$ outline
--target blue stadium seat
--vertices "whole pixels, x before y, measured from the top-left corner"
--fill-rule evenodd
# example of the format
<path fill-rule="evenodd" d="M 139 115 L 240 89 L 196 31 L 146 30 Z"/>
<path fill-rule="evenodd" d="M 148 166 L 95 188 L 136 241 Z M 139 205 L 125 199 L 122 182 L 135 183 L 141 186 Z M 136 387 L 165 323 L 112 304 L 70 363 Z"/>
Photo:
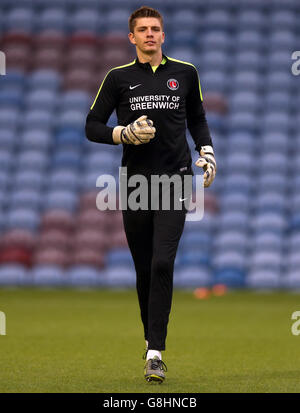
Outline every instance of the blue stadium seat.
<path fill-rule="evenodd" d="M 104 24 L 105 22 L 105 30 L 108 32 L 123 32 L 127 33 L 128 31 L 128 16 L 130 16 L 131 12 L 130 10 L 122 8 L 114 8 L 110 10 L 106 13 Z"/>
<path fill-rule="evenodd" d="M 273 270 L 267 269 L 263 269 L 261 270 L 254 270 L 249 273 L 246 278 L 246 286 L 250 288 L 257 289 L 270 289 L 277 288 L 281 286 L 281 279 L 280 272 L 276 272 Z"/>
<path fill-rule="evenodd" d="M 248 90 L 246 91 L 237 91 L 236 93 L 232 94 L 230 101 L 231 110 L 234 111 L 243 111 L 248 109 L 248 110 L 252 112 L 256 112 L 260 109 L 262 105 L 261 102 L 261 98 L 259 94 L 254 92 L 255 91 Z"/>
<path fill-rule="evenodd" d="M 71 110 L 66 110 L 61 113 L 56 120 L 56 124 L 58 128 L 65 127 L 67 127 L 82 128 L 82 132 L 84 132 L 84 128 L 86 117 L 87 114 L 81 110 L 69 109 Z"/>
<path fill-rule="evenodd" d="M 232 47 L 232 39 L 231 35 L 217 27 L 216 28 L 215 30 L 209 30 L 208 32 L 204 33 L 197 37 L 196 42 L 197 40 L 197 49 L 203 48 L 205 50 L 222 50 L 226 52 Z"/>
<path fill-rule="evenodd" d="M 259 251 L 263 250 L 266 251 L 270 250 L 273 251 L 279 251 L 282 249 L 283 245 L 283 240 L 281 236 L 281 235 L 266 231 L 267 232 L 260 232 L 256 234 L 253 234 L 253 237 L 252 246 L 254 250 Z"/>
<path fill-rule="evenodd" d="M 64 31 L 68 29 L 69 27 L 68 20 L 66 12 L 66 10 L 62 8 L 54 8 L 50 7 L 52 8 L 46 8 L 41 11 L 39 15 L 38 22 L 39 29 L 42 30 L 48 29 Z"/>
<path fill-rule="evenodd" d="M 6 170 L 1 170 L 0 168 L 0 189 L 3 190 L 4 190 L 10 186 L 9 184 L 11 183 L 11 175 L 10 171 Z"/>
<path fill-rule="evenodd" d="M 254 182 L 253 179 L 250 174 L 241 173 L 237 173 L 233 172 L 224 177 L 223 186 L 223 191 L 228 192 L 234 192 L 238 191 L 247 194 L 249 194 L 252 190 L 254 186 Z"/>
<path fill-rule="evenodd" d="M 252 270 L 263 269 L 273 269 L 275 273 L 276 271 L 279 272 L 281 268 L 282 264 L 282 258 L 279 250 L 258 250 L 258 251 L 254 251 L 250 258 L 250 266 Z"/>
<path fill-rule="evenodd" d="M 78 129 L 74 128 L 59 128 L 57 132 L 55 138 L 56 144 L 60 147 L 68 146 L 76 148 L 77 147 L 82 144 L 83 144 L 86 139 L 83 135 Z"/>
<path fill-rule="evenodd" d="M 197 66 L 205 68 L 205 70 L 219 70 L 226 71 L 231 69 L 232 65 L 232 60 L 225 51 L 215 50 L 211 50 L 205 52 L 198 56 L 193 63 Z"/>
<path fill-rule="evenodd" d="M 31 73 L 28 77 L 28 87 L 31 89 L 43 89 L 58 90 L 61 84 L 62 79 L 61 78 L 60 74 L 53 70 L 40 69 Z"/>
<path fill-rule="evenodd" d="M 263 172 L 258 175 L 257 180 L 257 191 L 261 193 L 265 192 L 266 191 L 280 191 L 282 194 L 287 188 L 287 178 L 285 173 L 278 172 L 274 171 L 268 171 L 270 172 L 263 173 Z"/>
<path fill-rule="evenodd" d="M 266 74 L 265 79 L 265 86 L 266 90 L 271 91 L 291 91 L 295 83 L 295 80 L 291 74 L 291 72 L 289 72 L 282 70 L 274 70 Z"/>
<path fill-rule="evenodd" d="M 42 152 L 43 151 L 47 152 L 51 148 L 52 144 L 52 140 L 53 138 L 51 134 L 48 130 L 44 129 L 40 129 L 36 128 L 37 129 L 28 129 L 23 132 L 20 137 L 20 143 L 23 150 L 37 150 Z"/>
<path fill-rule="evenodd" d="M 190 266 L 184 267 L 180 270 L 176 271 L 174 275 L 174 287 L 193 288 L 210 286 L 212 282 L 212 278 L 211 271 L 205 266 L 201 266 L 197 265 L 195 266 Z"/>
<path fill-rule="evenodd" d="M 3 149 L 9 151 L 13 150 L 16 145 L 18 141 L 17 133 L 16 132 L 14 128 L 1 128 L 0 133 L 0 150 Z"/>
<path fill-rule="evenodd" d="M 26 188 L 28 189 L 21 189 L 12 191 L 8 201 L 9 208 L 13 208 L 22 207 L 34 210 L 38 210 L 41 206 L 42 204 L 42 197 L 41 193 L 37 190 L 36 189 L 32 189 Z"/>
<path fill-rule="evenodd" d="M 1 107 L 0 110 L 0 128 L 3 129 L 14 128 L 20 126 L 22 118 L 20 110 L 16 108 L 6 107 Z"/>
<path fill-rule="evenodd" d="M 265 114 L 262 118 L 262 126 L 264 131 L 267 132 L 276 131 L 288 133 L 290 131 L 291 131 L 294 126 L 292 122 L 292 116 L 287 113 L 284 113 L 282 108 L 281 112 L 280 110 L 269 112 L 265 112 Z"/>
<path fill-rule="evenodd" d="M 261 231 L 268 230 L 272 232 L 273 231 L 279 233 L 281 233 L 286 230 L 287 226 L 287 221 L 286 216 L 285 216 L 280 213 L 272 212 L 266 212 L 262 213 L 259 213 L 251 217 L 251 225 L 254 231 Z"/>
<path fill-rule="evenodd" d="M 59 266 L 55 265 L 35 265 L 32 270 L 32 283 L 37 286 L 62 286 L 66 283 L 66 278 L 64 269 Z"/>
<path fill-rule="evenodd" d="M 244 287 L 245 283 L 245 272 L 242 270 L 233 268 L 230 268 L 226 269 L 221 269 L 215 272 L 214 279 L 214 284 L 223 284 L 227 286 L 227 287 L 238 288 Z"/>
<path fill-rule="evenodd" d="M 281 283 L 282 287 L 294 290 L 299 290 L 300 288 L 300 275 L 299 268 L 296 268 L 298 269 L 288 271 L 283 277 L 282 276 Z"/>
<path fill-rule="evenodd" d="M 6 228 L 8 229 L 19 228 L 23 228 L 35 231 L 38 227 L 40 220 L 40 216 L 38 212 L 34 210 L 24 208 L 20 207 L 12 208 L 7 212 L 6 221 Z"/>
<path fill-rule="evenodd" d="M 70 27 L 72 31 L 86 31 L 97 32 L 98 28 L 104 24 L 105 20 L 103 15 L 101 16 L 95 8 L 81 8 L 76 10 L 71 14 L 70 19 Z"/>
<path fill-rule="evenodd" d="M 237 269 L 243 271 L 247 268 L 248 258 L 243 252 L 239 251 L 235 251 L 234 249 L 232 250 L 222 251 L 214 254 L 212 261 L 213 268 L 217 271 L 219 270 L 226 269 Z"/>
<path fill-rule="evenodd" d="M 195 10 L 191 10 L 187 8 L 177 8 L 169 17 L 170 21 L 168 23 L 169 28 L 173 31 L 177 31 L 179 27 L 182 30 L 189 30 L 194 31 L 198 29 L 199 27 L 199 22 L 201 18 L 201 15 L 196 12 Z"/>
<path fill-rule="evenodd" d="M 43 89 L 35 89 L 28 93 L 26 97 L 26 101 L 27 109 L 47 109 L 51 111 L 55 109 L 58 102 L 58 98 L 57 94 L 55 90 Z"/>
<path fill-rule="evenodd" d="M 235 169 L 235 173 L 241 172 L 242 173 L 249 173 L 256 172 L 255 168 L 256 166 L 253 161 L 253 157 L 251 154 L 244 152 L 240 152 L 236 150 L 235 151 L 229 152 L 229 153 L 226 158 L 225 165 L 226 170 L 230 172 L 233 169 Z"/>
<path fill-rule="evenodd" d="M 49 176 L 49 181 L 48 181 L 50 190 L 51 189 L 68 189 L 76 192 L 79 186 L 79 177 L 77 172 L 72 169 L 67 169 L 65 166 L 64 168 L 58 169 L 53 170 L 51 174 Z"/>
<path fill-rule="evenodd" d="M 247 193 L 237 192 L 239 191 L 228 191 L 221 195 L 220 202 L 222 210 L 223 211 L 228 211 L 233 210 L 245 212 L 249 211 L 251 204 L 250 199 L 251 199 Z"/>
<path fill-rule="evenodd" d="M 250 51 L 246 49 L 247 50 L 240 50 L 232 59 L 232 65 L 234 69 L 238 71 L 249 70 L 259 72 L 259 71 L 263 71 L 265 66 L 265 62 L 263 58 L 263 54 L 256 50 L 250 50 Z"/>
<path fill-rule="evenodd" d="M 134 269 L 133 264 L 130 266 L 124 266 L 114 265 L 107 268 L 105 278 L 105 285 L 109 286 L 110 287 L 134 287 L 136 284 L 136 274 Z"/>
<path fill-rule="evenodd" d="M 298 231 L 299 232 L 294 232 L 290 234 L 290 236 L 288 240 L 288 247 L 289 251 L 299 251 L 300 247 L 300 232 Z"/>
<path fill-rule="evenodd" d="M 19 264 L 5 264 L 0 266 L 0 285 L 17 285 L 21 286 L 22 285 L 26 285 L 27 283 L 30 279 L 29 271 L 23 266 Z"/>
<path fill-rule="evenodd" d="M 18 157 L 17 160 L 16 167 L 20 170 L 29 170 L 42 171 L 46 169 L 48 165 L 49 161 L 48 155 L 40 151 L 36 150 L 25 150 L 21 152 L 20 152 Z"/>
<path fill-rule="evenodd" d="M 263 34 L 259 31 L 248 28 L 247 30 L 243 30 L 237 31 L 235 38 L 234 46 L 236 47 L 237 51 L 247 50 L 262 51 L 266 48 L 267 44 L 266 40 Z"/>
<path fill-rule="evenodd" d="M 11 30 L 16 30 L 16 28 L 24 31 L 31 32 L 35 28 L 36 22 L 36 16 L 32 8 L 26 8 L 18 7 L 16 8 L 12 8 L 6 13 L 4 24 L 6 29 Z"/>
<path fill-rule="evenodd" d="M 94 287 L 101 286 L 106 283 L 103 280 L 103 272 L 98 269 L 91 266 L 83 265 L 72 265 L 66 272 L 66 278 L 72 286 L 89 287 Z"/>
<path fill-rule="evenodd" d="M 36 171 L 29 170 L 25 170 L 21 169 L 22 170 L 17 170 L 13 178 L 14 186 L 16 190 L 22 188 L 26 189 L 26 188 L 30 189 L 41 190 L 43 187 L 45 183 L 45 178 L 44 174 Z"/>
<path fill-rule="evenodd" d="M 228 31 L 228 33 L 231 29 L 232 31 L 233 25 L 232 15 L 225 9 L 217 9 L 209 11 L 204 15 L 204 16 L 202 24 L 206 29 L 212 28 L 216 28 Z"/>
<path fill-rule="evenodd" d="M 55 118 L 53 113 L 50 111 L 45 110 L 47 109 L 35 109 L 33 110 L 29 110 L 25 112 L 22 121 L 24 127 L 31 128 L 50 129 L 53 125 L 54 127 L 54 122 Z"/>
<path fill-rule="evenodd" d="M 233 89 L 233 91 L 255 91 L 259 92 L 263 89 L 263 85 L 264 85 L 262 77 L 260 76 L 258 72 L 254 71 L 246 70 L 242 70 L 244 71 L 236 71 L 233 75 L 231 81 L 231 85 Z"/>
<path fill-rule="evenodd" d="M 194 250 L 186 251 L 181 254 L 180 263 L 180 265 L 184 266 L 196 266 L 201 265 L 208 266 L 210 263 L 211 255 L 207 248 L 203 248 L 198 245 L 198 250 Z"/>
<path fill-rule="evenodd" d="M 219 250 L 223 252 L 227 250 L 234 250 L 242 252 L 245 252 L 249 246 L 249 234 L 246 232 L 241 232 L 235 229 L 235 230 L 229 229 L 225 231 L 222 231 L 215 237 L 214 242 L 214 247 Z"/>
<path fill-rule="evenodd" d="M 266 57 L 266 67 L 267 67 L 271 70 L 286 71 L 290 71 L 291 69 L 291 56 L 292 54 L 290 50 L 294 50 L 289 46 L 288 45 L 287 49 L 281 49 L 277 50 L 277 49 L 270 50 L 267 56 Z M 284 92 L 284 88 L 282 88 L 283 90 Z"/>
<path fill-rule="evenodd" d="M 69 110 L 77 110 L 88 111 L 88 110 L 91 105 L 91 99 L 89 95 L 85 92 L 83 91 L 75 91 L 71 90 L 61 94 L 59 104 L 60 108 L 62 111 Z"/>
<path fill-rule="evenodd" d="M 0 107 L 21 107 L 23 103 L 23 99 L 24 95 L 23 95 L 21 90 L 19 89 L 5 89 L 0 91 Z"/>
<path fill-rule="evenodd" d="M 298 252 L 299 251 L 290 251 L 285 257 L 285 263 L 288 269 L 291 270 L 298 270 L 300 267 L 300 256 Z"/>
<path fill-rule="evenodd" d="M 75 211 L 78 203 L 78 199 L 77 194 L 75 194 L 72 190 L 68 190 L 64 189 L 65 190 L 58 189 L 56 190 L 55 189 L 48 191 L 48 192 L 44 197 L 44 208 L 47 209 L 62 209 L 67 210 L 71 212 Z"/>
<path fill-rule="evenodd" d="M 126 248 L 114 248 L 109 251 L 108 252 L 106 258 L 106 264 L 109 266 L 115 265 L 122 266 L 130 266 L 132 263 L 132 257 L 130 251 Z"/>
<path fill-rule="evenodd" d="M 75 148 L 61 148 L 63 149 L 59 149 L 54 153 L 52 161 L 52 166 L 55 168 L 64 168 L 62 167 L 76 169 L 80 168 L 82 160 L 80 152 Z"/>
<path fill-rule="evenodd" d="M 181 28 L 178 30 L 168 33 L 166 37 L 169 43 L 166 44 L 166 41 L 163 46 L 163 47 L 168 49 L 173 46 L 176 45 L 176 47 L 196 47 L 196 38 L 193 31 L 189 28 L 185 29 Z M 169 47 L 167 47 L 168 45 L 169 44 Z M 176 58 L 175 55 L 174 58 Z M 195 64 L 194 61 L 193 64 Z"/>
<path fill-rule="evenodd" d="M 9 171 L 12 167 L 14 164 L 14 159 L 13 152 L 12 152 L 9 150 L 5 149 L 1 149 L 0 152 L 0 170 L 3 171 Z"/>
<path fill-rule="evenodd" d="M 285 193 L 278 193 L 278 187 L 277 190 L 271 191 L 269 190 L 257 193 L 256 198 L 252 200 L 252 206 L 255 211 L 260 212 L 272 212 L 272 211 L 280 213 L 285 213 L 290 201 L 287 197 Z"/>
<path fill-rule="evenodd" d="M 297 44 L 297 38 L 295 34 L 291 31 L 289 30 L 275 30 L 277 31 L 272 31 L 269 37 L 268 42 L 269 48 L 277 51 L 281 50 L 286 51 L 289 47 L 291 51 L 296 50 L 295 48 Z"/>
<path fill-rule="evenodd" d="M 241 10 L 236 16 L 236 26 L 238 31 L 243 30 L 255 30 L 260 31 L 264 30 L 267 24 L 265 17 L 265 16 L 262 12 L 257 10 L 245 9 L 246 10 Z"/>
<path fill-rule="evenodd" d="M 203 71 L 204 67 L 201 72 L 201 77 L 200 81 L 202 90 L 202 93 L 211 92 L 218 92 L 223 93 L 226 91 L 227 87 L 226 79 L 226 75 L 223 71 L 219 70 L 218 72 L 217 70 Z"/>

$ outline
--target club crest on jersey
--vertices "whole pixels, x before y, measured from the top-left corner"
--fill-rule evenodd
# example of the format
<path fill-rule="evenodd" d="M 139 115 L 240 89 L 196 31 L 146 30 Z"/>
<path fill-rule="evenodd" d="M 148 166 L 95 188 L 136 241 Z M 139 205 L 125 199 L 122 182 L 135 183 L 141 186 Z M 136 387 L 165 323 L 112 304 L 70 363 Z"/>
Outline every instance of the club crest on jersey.
<path fill-rule="evenodd" d="M 175 79 L 169 79 L 167 83 L 168 88 L 171 90 L 177 90 L 179 87 L 179 82 Z"/>

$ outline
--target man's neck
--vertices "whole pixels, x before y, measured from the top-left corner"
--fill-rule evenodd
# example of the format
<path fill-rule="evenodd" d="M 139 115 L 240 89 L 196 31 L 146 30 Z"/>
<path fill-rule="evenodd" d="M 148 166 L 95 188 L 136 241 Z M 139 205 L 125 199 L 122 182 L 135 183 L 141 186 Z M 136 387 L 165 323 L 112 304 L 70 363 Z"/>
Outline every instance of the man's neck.
<path fill-rule="evenodd" d="M 142 63 L 150 63 L 151 66 L 159 66 L 162 60 L 162 51 L 160 50 L 159 52 L 152 55 L 147 54 L 140 52 L 142 51 L 137 50 L 137 52 L 138 60 Z"/>

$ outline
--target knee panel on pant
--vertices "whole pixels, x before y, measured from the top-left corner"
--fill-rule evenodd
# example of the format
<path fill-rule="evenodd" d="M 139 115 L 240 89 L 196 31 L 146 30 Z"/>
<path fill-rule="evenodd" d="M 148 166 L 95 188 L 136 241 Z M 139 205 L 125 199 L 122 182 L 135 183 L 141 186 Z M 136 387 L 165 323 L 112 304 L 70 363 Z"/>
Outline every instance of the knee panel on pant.
<path fill-rule="evenodd" d="M 161 258 L 154 258 L 152 262 L 152 274 L 167 275 L 172 275 L 173 269 L 173 263 L 169 260 L 165 259 L 167 258 L 159 257 Z"/>

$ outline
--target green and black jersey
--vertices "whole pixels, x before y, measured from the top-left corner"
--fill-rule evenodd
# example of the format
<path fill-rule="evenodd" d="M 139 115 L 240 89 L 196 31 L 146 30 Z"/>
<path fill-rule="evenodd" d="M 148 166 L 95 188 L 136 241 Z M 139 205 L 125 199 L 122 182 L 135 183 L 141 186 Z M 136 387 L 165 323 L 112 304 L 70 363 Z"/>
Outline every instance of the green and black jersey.
<path fill-rule="evenodd" d="M 187 126 L 195 143 L 195 149 L 199 152 L 202 145 L 212 145 L 211 139 L 202 103 L 202 93 L 198 74 L 194 65 L 164 56 L 160 65 L 154 71 L 149 63 L 141 63 L 137 58 L 129 64 L 111 69 L 103 80 L 86 120 L 86 135 L 89 140 L 101 143 L 114 144 L 112 137 L 113 128 L 106 125 L 109 118 L 115 108 L 119 125 L 127 125 L 143 115 L 147 115 L 152 120 L 156 130 L 155 136 L 149 143 L 140 145 L 123 145 L 123 151 L 122 166 L 126 166 L 129 175 L 136 174 L 172 174 L 191 169 L 191 154 L 186 138 L 186 128 Z"/>

